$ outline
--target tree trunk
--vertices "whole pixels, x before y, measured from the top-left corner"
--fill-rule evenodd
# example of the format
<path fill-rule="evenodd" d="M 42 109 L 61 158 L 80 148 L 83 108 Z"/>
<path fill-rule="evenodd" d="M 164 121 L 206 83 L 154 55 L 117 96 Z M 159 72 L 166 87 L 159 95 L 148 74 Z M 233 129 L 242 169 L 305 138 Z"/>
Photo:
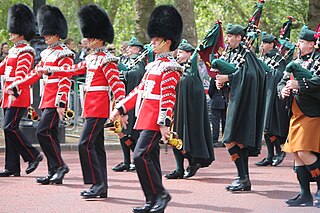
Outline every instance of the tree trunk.
<path fill-rule="evenodd" d="M 197 36 L 195 20 L 194 9 L 194 0 L 175 0 L 175 2 L 176 6 L 182 17 L 183 21 L 183 35 L 182 37 L 188 41 L 190 43 L 195 46 L 197 46 Z"/>
<path fill-rule="evenodd" d="M 317 27 L 320 22 L 320 17 L 319 13 L 320 9 L 320 1 L 318 0 L 309 0 L 309 4 L 308 19 L 308 25 L 309 29 L 313 30 Z"/>
<path fill-rule="evenodd" d="M 108 10 L 107 12 L 110 20 L 113 25 L 119 6 L 121 2 L 118 0 L 110 0 L 108 6 Z"/>
<path fill-rule="evenodd" d="M 136 21 L 135 34 L 139 41 L 143 43 L 143 44 L 148 43 L 149 43 L 149 39 L 147 33 L 147 25 L 149 21 L 150 16 L 155 6 L 155 0 L 136 0 L 135 3 L 136 17 Z"/>

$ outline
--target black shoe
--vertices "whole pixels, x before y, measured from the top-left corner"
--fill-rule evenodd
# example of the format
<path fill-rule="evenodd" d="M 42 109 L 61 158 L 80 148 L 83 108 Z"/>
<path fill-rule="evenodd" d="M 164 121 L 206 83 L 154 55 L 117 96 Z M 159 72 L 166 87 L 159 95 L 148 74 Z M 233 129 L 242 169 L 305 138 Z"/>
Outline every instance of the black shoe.
<path fill-rule="evenodd" d="M 308 197 L 302 197 L 300 194 L 295 197 L 284 202 L 290 206 L 313 206 L 313 200 L 312 196 Z"/>
<path fill-rule="evenodd" d="M 272 161 L 271 161 L 266 158 L 263 159 L 263 160 L 256 163 L 255 164 L 255 165 L 260 166 L 265 166 L 272 165 Z"/>
<path fill-rule="evenodd" d="M 168 179 L 183 179 L 183 172 L 182 172 L 175 170 L 170 173 L 168 174 L 163 175 Z"/>
<path fill-rule="evenodd" d="M 152 213 L 159 213 L 164 212 L 164 210 L 166 207 L 168 203 L 171 199 L 171 197 L 169 193 L 165 190 L 163 191 L 158 195 L 157 196 L 155 202 L 155 203 L 149 212 Z"/>
<path fill-rule="evenodd" d="M 251 182 L 247 176 L 245 179 L 240 179 L 240 178 L 235 181 L 229 186 L 228 190 L 232 192 L 239 191 L 251 191 Z"/>
<path fill-rule="evenodd" d="M 33 172 L 35 170 L 36 170 L 39 164 L 43 159 L 43 157 L 40 153 L 34 160 L 29 162 L 29 165 L 27 169 L 26 168 L 26 173 L 29 174 Z"/>
<path fill-rule="evenodd" d="M 20 177 L 20 172 L 8 171 L 10 170 L 5 169 L 4 170 L 0 172 L 0 177 L 10 177 L 8 176 Z"/>
<path fill-rule="evenodd" d="M 241 177 L 236 177 L 233 182 L 229 185 L 225 186 L 225 188 L 228 192 L 230 188 L 237 183 L 240 178 Z"/>
<path fill-rule="evenodd" d="M 64 166 L 59 167 L 56 171 L 55 173 L 50 180 L 51 183 L 60 184 L 62 184 L 62 181 L 66 173 L 67 174 L 69 171 L 69 167 L 68 169 L 67 165 L 62 165 Z"/>
<path fill-rule="evenodd" d="M 91 186 L 90 190 L 82 192 L 81 195 L 84 199 L 94 198 L 98 197 L 102 198 L 106 198 L 107 196 L 107 191 L 106 187 L 104 183 L 99 183 L 101 184 L 96 184 L 92 185 L 92 188 Z"/>
<path fill-rule="evenodd" d="M 42 185 L 46 185 L 50 184 L 50 180 L 52 176 L 53 175 L 49 175 L 49 173 L 46 177 L 42 177 L 36 178 L 36 182 L 42 184 Z"/>
<path fill-rule="evenodd" d="M 120 163 L 111 169 L 114 171 L 118 172 L 122 172 L 126 170 L 127 171 L 131 170 L 130 169 L 130 165 L 125 164 L 122 162 Z"/>
<path fill-rule="evenodd" d="M 130 164 L 130 168 L 128 169 L 132 172 L 137 170 L 136 169 L 135 164 Z"/>
<path fill-rule="evenodd" d="M 137 213 L 149 213 L 153 206 L 153 203 L 149 202 L 147 202 L 144 206 L 140 207 L 134 207 L 132 211 L 132 212 Z"/>
<path fill-rule="evenodd" d="M 200 167 L 201 167 L 200 164 L 193 164 L 195 165 L 190 165 L 187 167 L 185 175 L 182 177 L 187 178 L 194 176 Z"/>
<path fill-rule="evenodd" d="M 276 166 L 282 163 L 286 155 L 286 153 L 282 151 L 282 152 L 274 157 L 272 164 L 272 166 Z"/>

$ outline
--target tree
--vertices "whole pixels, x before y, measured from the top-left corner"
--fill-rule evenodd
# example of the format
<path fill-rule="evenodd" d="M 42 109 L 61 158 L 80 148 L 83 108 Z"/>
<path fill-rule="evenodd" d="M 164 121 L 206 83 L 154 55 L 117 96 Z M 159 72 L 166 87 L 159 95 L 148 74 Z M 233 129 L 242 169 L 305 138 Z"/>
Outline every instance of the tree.
<path fill-rule="evenodd" d="M 148 43 L 148 38 L 146 30 L 147 30 L 147 25 L 152 11 L 155 6 L 155 0 L 136 0 L 135 3 L 135 9 L 136 13 L 135 18 L 136 21 L 135 34 L 139 41 L 143 43 Z"/>
<path fill-rule="evenodd" d="M 308 20 L 308 24 L 309 28 L 314 30 L 319 24 L 320 22 L 320 17 L 319 13 L 320 9 L 320 1 L 318 0 L 309 0 L 309 5 Z"/>
<path fill-rule="evenodd" d="M 187 41 L 195 46 L 197 45 L 197 35 L 195 19 L 194 8 L 194 1 L 192 0 L 175 0 L 175 2 L 176 6 L 182 17 L 183 21 L 183 38 L 187 40 Z"/>

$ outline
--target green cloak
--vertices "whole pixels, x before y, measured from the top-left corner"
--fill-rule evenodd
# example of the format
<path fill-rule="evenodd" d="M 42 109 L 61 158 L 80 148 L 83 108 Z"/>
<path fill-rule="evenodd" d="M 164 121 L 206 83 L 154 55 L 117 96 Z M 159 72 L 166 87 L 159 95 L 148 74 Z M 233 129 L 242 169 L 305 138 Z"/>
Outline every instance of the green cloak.
<path fill-rule="evenodd" d="M 279 83 L 283 76 L 283 72 L 285 68 L 286 64 L 283 59 L 277 69 L 271 69 L 271 71 L 266 73 L 266 105 L 264 121 L 264 132 L 269 133 L 267 134 L 283 137 L 287 137 L 289 127 L 289 123 L 290 119 L 288 110 L 286 107 L 286 101 L 278 98 L 277 88 L 277 84 Z M 268 52 L 263 60 L 267 63 L 273 58 L 277 61 L 281 60 L 281 55 L 274 58 L 279 51 L 275 48 Z"/>
<path fill-rule="evenodd" d="M 214 155 L 210 124 L 208 115 L 206 95 L 197 69 L 187 68 L 176 87 L 176 92 L 177 98 L 174 111 L 174 131 L 178 133 L 179 138 L 183 140 L 183 150 L 186 157 L 191 157 L 192 161 L 196 163 L 200 163 L 202 167 L 209 166 L 214 160 Z"/>
<path fill-rule="evenodd" d="M 245 55 L 245 63 L 233 74 L 228 75 L 230 88 L 230 97 L 227 112 L 226 124 L 223 141 L 225 143 L 230 143 L 234 141 L 243 144 L 251 150 L 256 151 L 261 150 L 261 144 L 263 128 L 263 123 L 265 103 L 265 73 L 259 61 L 251 51 Z M 243 49 L 241 45 L 236 50 L 241 53 Z M 230 55 L 232 57 L 236 57 L 233 50 Z M 226 60 L 231 61 L 231 57 Z M 256 152 L 251 155 L 257 155 Z"/>

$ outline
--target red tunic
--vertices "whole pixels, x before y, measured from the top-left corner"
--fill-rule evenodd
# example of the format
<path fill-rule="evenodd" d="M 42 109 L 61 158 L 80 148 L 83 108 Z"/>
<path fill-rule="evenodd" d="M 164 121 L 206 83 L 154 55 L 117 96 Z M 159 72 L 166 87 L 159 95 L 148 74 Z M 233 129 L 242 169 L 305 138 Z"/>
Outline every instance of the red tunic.
<path fill-rule="evenodd" d="M 68 94 L 70 90 L 71 82 L 67 76 L 51 76 L 43 75 L 44 83 L 43 93 L 41 95 L 40 109 L 48 108 L 65 107 L 68 99 Z M 70 67 L 73 63 L 74 53 L 69 49 L 63 44 L 63 43 L 59 42 L 41 52 L 41 60 L 36 67 L 44 66 L 49 67 L 54 66 L 65 67 Z M 41 76 L 37 75 L 36 70 L 32 70 L 25 78 L 12 84 L 11 87 L 15 86 L 21 89 L 28 87 L 33 84 L 41 78 Z"/>
<path fill-rule="evenodd" d="M 35 52 L 33 48 L 26 43 L 24 40 L 15 44 L 9 51 L 8 56 L 4 59 L 0 65 L 0 75 L 4 75 L 3 77 L 4 83 L 4 87 L 3 91 L 11 84 L 14 82 L 19 81 L 25 77 L 30 71 L 33 65 L 34 61 Z M 25 108 L 30 106 L 30 87 L 26 87 L 20 91 L 20 95 L 16 100 L 11 103 L 11 107 L 21 107 Z M 9 94 L 4 92 L 2 96 L 2 101 L 1 108 L 9 108 L 9 99 L 8 101 Z"/>
<path fill-rule="evenodd" d="M 176 85 L 180 78 L 182 68 L 171 56 L 171 54 L 165 53 L 156 56 L 156 60 L 146 66 L 146 72 L 140 84 L 122 101 L 116 107 L 123 107 L 127 111 L 128 111 L 135 107 L 137 111 L 137 120 L 134 128 L 138 130 L 152 130 L 159 131 L 159 125 L 165 125 L 167 120 L 171 121 L 172 117 L 172 114 L 176 98 L 175 91 Z"/>
<path fill-rule="evenodd" d="M 86 74 L 86 80 L 84 88 L 85 93 L 84 102 L 84 108 L 82 116 L 84 117 L 107 118 L 109 117 L 111 104 L 110 102 L 109 91 L 112 91 L 116 103 L 125 98 L 125 88 L 123 82 L 119 78 L 119 74 L 116 62 L 118 59 L 109 53 L 103 51 L 103 49 L 99 49 L 93 54 L 88 55 L 83 62 L 76 64 L 71 67 L 50 67 L 50 72 L 53 72 L 52 76 L 61 75 L 69 76 L 82 74 Z"/>

